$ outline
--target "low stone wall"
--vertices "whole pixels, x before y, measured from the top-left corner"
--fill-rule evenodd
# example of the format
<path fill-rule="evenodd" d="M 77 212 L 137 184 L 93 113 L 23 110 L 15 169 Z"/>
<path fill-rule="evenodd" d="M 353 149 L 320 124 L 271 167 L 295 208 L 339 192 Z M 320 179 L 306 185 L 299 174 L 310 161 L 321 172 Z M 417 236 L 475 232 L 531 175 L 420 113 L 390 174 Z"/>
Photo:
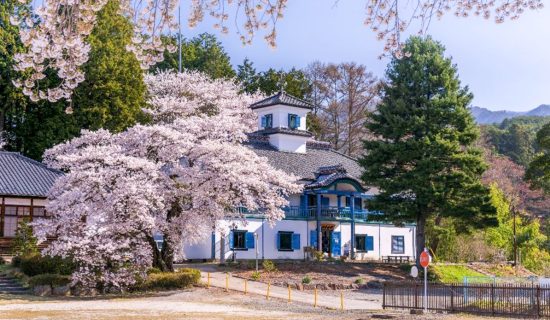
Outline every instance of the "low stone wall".
<path fill-rule="evenodd" d="M 333 283 L 319 283 L 315 284 L 291 283 L 286 282 L 278 283 L 273 283 L 273 285 L 284 287 L 288 287 L 289 286 L 293 289 L 300 290 L 300 291 L 317 289 L 318 290 L 339 290 L 362 289 L 380 289 L 384 286 L 380 281 L 374 280 L 375 281 L 370 281 L 364 284 L 359 284 L 351 283 L 353 284 Z"/>
<path fill-rule="evenodd" d="M 97 296 L 97 290 L 90 288 L 82 288 L 76 287 L 72 288 L 68 285 L 64 286 L 39 285 L 32 288 L 33 294 L 37 296 Z"/>

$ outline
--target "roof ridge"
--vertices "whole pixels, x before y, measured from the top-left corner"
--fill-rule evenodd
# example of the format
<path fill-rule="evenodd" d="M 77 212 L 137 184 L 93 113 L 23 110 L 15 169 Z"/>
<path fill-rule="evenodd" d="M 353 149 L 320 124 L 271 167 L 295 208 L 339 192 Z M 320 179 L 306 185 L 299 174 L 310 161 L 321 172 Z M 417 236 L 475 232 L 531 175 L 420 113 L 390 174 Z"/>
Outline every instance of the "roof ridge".
<path fill-rule="evenodd" d="M 300 98 L 297 97 L 293 95 L 289 94 L 285 91 L 283 91 L 282 94 L 284 94 L 290 97 L 306 104 L 308 104 L 312 106 L 313 108 L 314 104 L 313 103 L 307 100 Z"/>
<path fill-rule="evenodd" d="M 336 150 L 332 148 L 328 148 L 330 149 L 326 149 L 328 150 L 343 156 L 349 159 L 354 161 L 359 162 L 359 159 L 352 157 Z"/>

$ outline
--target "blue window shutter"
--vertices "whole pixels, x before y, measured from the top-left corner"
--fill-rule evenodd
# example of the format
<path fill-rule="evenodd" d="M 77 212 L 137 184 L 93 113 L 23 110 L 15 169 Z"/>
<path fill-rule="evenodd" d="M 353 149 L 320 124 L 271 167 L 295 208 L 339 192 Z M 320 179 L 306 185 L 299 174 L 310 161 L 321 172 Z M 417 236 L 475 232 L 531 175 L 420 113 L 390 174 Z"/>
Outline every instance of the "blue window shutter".
<path fill-rule="evenodd" d="M 246 248 L 251 249 L 253 249 L 255 247 L 254 234 L 250 232 L 247 232 L 246 235 Z"/>
<path fill-rule="evenodd" d="M 300 239 L 300 234 L 295 233 L 293 234 L 292 235 L 292 249 L 295 250 L 300 250 L 300 244 L 301 246 Z"/>
<path fill-rule="evenodd" d="M 261 118 L 261 125 L 264 129 L 265 128 L 267 124 L 266 122 L 266 118 L 267 117 L 263 116 Z"/>
<path fill-rule="evenodd" d="M 292 128 L 291 123 L 291 116 L 293 115 L 289 114 L 288 115 L 288 128 Z"/>
<path fill-rule="evenodd" d="M 366 250 L 369 251 L 374 251 L 374 237 L 372 236 L 366 236 Z"/>
<path fill-rule="evenodd" d="M 277 233 L 276 238 L 276 247 L 279 251 L 280 249 L 280 233 Z"/>
<path fill-rule="evenodd" d="M 234 235 L 233 231 L 230 231 L 229 234 L 229 248 L 232 249 L 234 248 Z"/>
<path fill-rule="evenodd" d="M 311 230 L 310 233 L 310 245 L 314 247 L 317 247 L 317 231 L 315 230 Z"/>
<path fill-rule="evenodd" d="M 296 116 L 296 128 L 300 127 L 301 119 L 299 116 Z"/>
<path fill-rule="evenodd" d="M 341 233 L 339 232 L 332 232 L 331 243 L 331 247 L 332 254 L 337 256 L 341 255 Z"/>

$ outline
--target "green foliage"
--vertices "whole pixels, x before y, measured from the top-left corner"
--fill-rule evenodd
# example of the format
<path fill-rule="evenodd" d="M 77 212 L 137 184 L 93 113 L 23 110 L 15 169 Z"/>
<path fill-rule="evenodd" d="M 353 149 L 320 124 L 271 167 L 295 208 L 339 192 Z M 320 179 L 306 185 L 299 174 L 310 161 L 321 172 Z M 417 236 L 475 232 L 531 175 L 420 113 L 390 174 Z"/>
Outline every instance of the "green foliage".
<path fill-rule="evenodd" d="M 2 257 L 0 255 L 0 265 L 5 265 L 6 264 L 6 260 Z"/>
<path fill-rule="evenodd" d="M 262 262 L 262 266 L 265 271 L 270 272 L 276 272 L 277 270 L 277 268 L 274 262 L 270 260 L 265 260 Z"/>
<path fill-rule="evenodd" d="M 282 77 L 284 85 L 283 84 L 284 91 L 296 97 L 304 99 L 311 93 L 312 85 L 303 71 L 293 68 L 289 71 L 277 70 L 271 68 L 266 71 L 260 72 L 258 73 L 251 62 L 247 59 L 245 59 L 242 65 L 238 65 L 237 76 L 237 80 L 242 86 L 244 91 L 248 93 L 254 93 L 259 91 L 267 95 L 271 95 L 280 91 L 281 87 L 281 77 Z"/>
<path fill-rule="evenodd" d="M 359 284 L 360 285 L 365 283 L 365 280 L 362 278 L 357 278 L 354 282 L 355 284 Z"/>
<path fill-rule="evenodd" d="M 133 34 L 133 26 L 129 19 L 118 14 L 119 2 L 112 0 L 98 13 L 97 24 L 87 40 L 91 47 L 90 58 L 83 68 L 87 79 L 74 91 L 74 116 L 80 128 L 95 130 L 102 128 L 115 132 L 119 132 L 133 125 L 143 117 L 141 110 L 145 105 L 145 95 L 146 89 L 143 79 L 143 73 L 138 62 L 133 53 L 127 51 L 126 46 L 130 44 Z"/>
<path fill-rule="evenodd" d="M 488 141 L 498 153 L 508 156 L 515 162 L 523 166 L 527 166 L 540 148 L 536 140 L 536 132 L 546 123 L 550 122 L 550 117 L 517 117 L 519 118 L 505 119 L 500 125 L 495 125 L 481 126 Z"/>
<path fill-rule="evenodd" d="M 70 282 L 70 276 L 65 275 L 53 274 L 42 274 L 31 277 L 28 282 L 31 288 L 38 286 L 44 286 L 44 285 L 53 287 L 64 286 L 68 285 Z"/>
<path fill-rule="evenodd" d="M 21 264 L 22 258 L 19 256 L 14 256 L 11 261 L 11 266 L 15 268 L 19 268 Z"/>
<path fill-rule="evenodd" d="M 318 250 L 314 250 L 313 252 L 313 256 L 316 262 L 317 261 L 322 261 L 324 258 L 324 254 L 323 252 Z"/>
<path fill-rule="evenodd" d="M 217 39 L 215 35 L 207 33 L 202 33 L 190 40 L 182 39 L 182 70 L 193 70 L 200 71 L 215 79 L 220 78 L 232 78 L 236 75 L 232 67 L 229 55 L 225 51 L 222 45 Z M 165 51 L 164 56 L 164 60 L 156 65 L 152 70 L 154 72 L 165 70 L 173 70 L 177 71 L 179 67 L 179 51 L 177 50 L 173 53 Z M 177 46 L 178 43 L 176 35 L 172 37 L 165 37 L 163 40 L 167 43 Z"/>
<path fill-rule="evenodd" d="M 147 271 L 147 273 L 148 275 L 153 274 L 162 273 L 162 270 L 158 269 L 160 268 L 152 267 L 154 268 L 149 268 Z"/>
<path fill-rule="evenodd" d="M 251 276 L 251 279 L 255 281 L 256 281 L 260 280 L 261 276 L 261 273 L 256 271 L 254 271 Z"/>
<path fill-rule="evenodd" d="M 529 164 L 529 168 L 526 172 L 526 177 L 532 184 L 532 185 L 545 191 L 545 193 L 550 194 L 550 123 L 546 123 L 537 133 L 536 137 L 536 141 L 541 151 L 534 157 L 533 161 Z"/>
<path fill-rule="evenodd" d="M 302 279 L 302 284 L 310 284 L 312 281 L 312 279 L 307 275 L 305 275 Z"/>
<path fill-rule="evenodd" d="M 195 269 L 185 268 L 184 269 L 180 269 L 175 272 L 165 272 L 155 273 L 149 274 L 146 280 L 139 287 L 139 289 L 146 290 L 177 289 L 181 289 L 190 287 L 196 285 L 200 282 L 200 271 Z"/>
<path fill-rule="evenodd" d="M 15 236 L 12 243 L 12 252 L 14 256 L 24 256 L 33 255 L 38 253 L 37 238 L 34 236 L 32 228 L 26 220 L 21 220 L 18 224 Z"/>
<path fill-rule="evenodd" d="M 424 230 L 426 221 L 434 217 L 452 217 L 457 229 L 461 232 L 467 232 L 472 227 L 482 227 L 495 223 L 494 210 L 490 203 L 488 190 L 479 180 L 486 167 L 480 151 L 472 146 L 478 136 L 478 130 L 467 107 L 473 98 L 466 87 L 461 87 L 456 68 L 449 58 L 444 57 L 444 47 L 430 38 L 411 37 L 402 49 L 411 56 L 392 60 L 386 72 L 387 82 L 383 88 L 383 96 L 376 112 L 371 114 L 366 126 L 370 133 L 381 138 L 364 141 L 365 155 L 359 162 L 364 167 L 363 180 L 366 185 L 379 187 L 380 193 L 369 204 L 369 209 L 385 211 L 384 217 L 398 224 L 415 220 L 417 224 L 417 250 L 424 248 Z"/>
<path fill-rule="evenodd" d="M 34 254 L 27 256 L 22 256 L 20 263 L 20 268 L 23 273 L 29 276 L 33 276 L 41 274 L 50 274 L 71 275 L 75 268 L 74 263 L 68 259 L 65 259 L 58 256 L 53 257 L 49 256 L 43 256 L 39 254 Z"/>
<path fill-rule="evenodd" d="M 442 283 L 463 283 L 464 277 L 481 277 L 486 276 L 465 266 L 459 265 L 434 265 L 429 268 L 428 273 L 432 272 L 435 280 Z"/>

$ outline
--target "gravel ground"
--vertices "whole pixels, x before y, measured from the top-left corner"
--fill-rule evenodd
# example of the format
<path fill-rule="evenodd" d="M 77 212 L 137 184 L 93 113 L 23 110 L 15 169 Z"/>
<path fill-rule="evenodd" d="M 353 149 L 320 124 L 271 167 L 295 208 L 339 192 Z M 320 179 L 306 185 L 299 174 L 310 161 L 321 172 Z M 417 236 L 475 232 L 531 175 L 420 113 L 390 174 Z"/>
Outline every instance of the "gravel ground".
<path fill-rule="evenodd" d="M 154 319 L 236 319 L 295 319 L 346 320 L 375 319 L 379 316 L 384 316 L 396 319 L 426 319 L 430 320 L 465 319 L 490 319 L 486 318 L 461 315 L 432 314 L 421 316 L 411 315 L 405 312 L 395 311 L 378 311 L 374 312 L 329 310 L 296 303 L 289 304 L 285 301 L 274 299 L 268 300 L 260 296 L 245 296 L 241 293 L 231 292 L 227 293 L 220 289 L 195 288 L 191 290 L 174 292 L 150 296 L 106 297 L 84 299 L 80 298 L 64 298 L 52 299 L 21 296 L 17 298 L 12 296 L 0 297 L 0 319 L 34 319 L 38 320 L 61 319 L 91 319 L 95 320 L 108 319 L 120 320 L 127 319 L 137 320 Z M 365 293 L 353 292 L 358 297 Z M 367 298 L 372 294 L 367 293 Z"/>

